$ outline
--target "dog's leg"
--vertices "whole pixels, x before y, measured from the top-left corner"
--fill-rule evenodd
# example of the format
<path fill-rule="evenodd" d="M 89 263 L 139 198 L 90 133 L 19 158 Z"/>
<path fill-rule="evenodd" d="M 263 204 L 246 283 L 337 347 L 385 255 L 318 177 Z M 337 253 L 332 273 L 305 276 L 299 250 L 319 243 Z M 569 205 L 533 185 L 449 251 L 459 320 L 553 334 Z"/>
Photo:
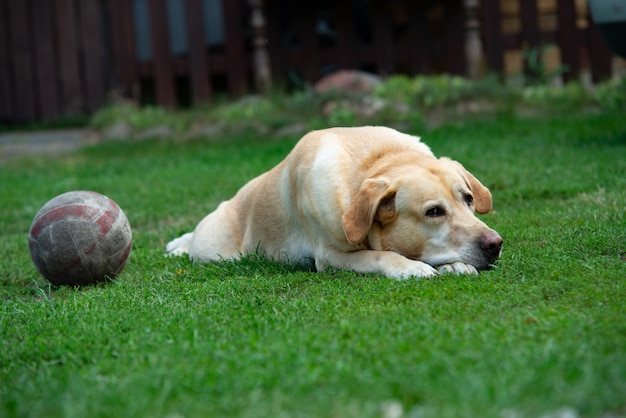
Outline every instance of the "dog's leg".
<path fill-rule="evenodd" d="M 193 237 L 193 233 L 186 233 L 180 237 L 173 240 L 169 242 L 166 246 L 166 255 L 171 256 L 180 256 L 189 252 L 189 247 L 191 243 Z"/>
<path fill-rule="evenodd" d="M 237 224 L 238 219 L 236 207 L 229 200 L 220 204 L 217 209 L 209 214 L 199 223 L 194 232 L 183 235 L 167 244 L 166 255 L 179 255 L 188 254 L 193 261 L 206 263 L 228 259 L 239 259 L 242 253 L 241 246 L 241 234 Z"/>
<path fill-rule="evenodd" d="M 396 253 L 387 251 L 365 250 L 349 252 L 334 251 L 326 249 L 320 257 L 316 256 L 316 267 L 318 271 L 322 271 L 327 267 L 334 267 L 340 269 L 347 269 L 363 273 L 379 273 L 391 278 L 400 279 L 431 277 L 439 274 L 435 268 L 423 262 L 409 259 Z"/>
<path fill-rule="evenodd" d="M 192 260 L 203 263 L 207 263 L 230 259 L 239 259 L 243 251 L 241 247 L 242 238 L 236 201 L 230 201 L 222 202 L 215 211 L 206 216 L 197 226 L 189 243 L 189 255 Z"/>

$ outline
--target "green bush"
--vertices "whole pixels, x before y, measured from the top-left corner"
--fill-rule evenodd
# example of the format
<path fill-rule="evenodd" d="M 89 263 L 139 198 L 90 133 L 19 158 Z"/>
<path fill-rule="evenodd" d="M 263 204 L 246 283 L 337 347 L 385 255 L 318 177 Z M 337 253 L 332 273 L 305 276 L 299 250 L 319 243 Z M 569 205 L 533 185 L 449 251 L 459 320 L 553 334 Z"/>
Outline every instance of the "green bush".
<path fill-rule="evenodd" d="M 385 99 L 408 103 L 424 107 L 429 108 L 445 105 L 470 96 L 472 92 L 472 83 L 466 79 L 461 77 L 448 75 L 428 76 L 417 76 L 413 78 L 402 75 L 392 76 L 375 89 L 374 95 Z"/>
<path fill-rule="evenodd" d="M 190 111 L 178 111 L 168 110 L 162 107 L 156 106 L 144 106 L 142 107 L 127 103 L 115 103 L 102 108 L 91 117 L 90 124 L 93 128 L 102 129 L 111 126 L 117 123 L 126 123 L 136 130 L 141 130 L 160 125 L 164 125 L 168 126 L 176 131 L 183 131 L 189 127 L 192 120 L 196 119 L 198 110 Z"/>
<path fill-rule="evenodd" d="M 549 44 L 542 44 L 538 46 L 532 47 L 525 46 L 522 50 L 522 55 L 526 63 L 526 69 L 523 75 L 526 84 L 532 86 L 541 86 L 547 84 L 554 78 L 567 71 L 569 66 L 562 64 L 553 69 L 549 70 L 545 59 L 544 58 L 545 53 L 557 47 L 556 44 Z"/>
<path fill-rule="evenodd" d="M 558 87 L 546 85 L 534 85 L 523 88 L 521 93 L 523 101 L 530 104 L 542 104 L 565 105 L 573 106 L 582 104 L 587 101 L 588 95 L 580 83 L 571 82 L 562 87 Z"/>
<path fill-rule="evenodd" d="M 626 110 L 626 77 L 622 77 L 618 79 L 613 79 L 607 82 L 600 84 L 592 93 L 593 100 L 602 108 L 609 110 Z"/>
<path fill-rule="evenodd" d="M 274 91 L 266 96 L 247 96 L 234 100 L 217 100 L 213 105 L 183 110 L 170 110 L 153 106 L 140 107 L 126 103 L 117 103 L 104 107 L 91 118 L 90 125 L 100 130 L 120 122 L 126 123 L 136 131 L 144 130 L 159 125 L 169 126 L 174 132 L 183 132 L 199 122 L 218 124 L 232 132 L 250 130 L 270 131 L 299 124 L 308 130 L 334 126 L 369 125 L 373 124 L 398 126 L 418 130 L 424 127 L 425 114 L 447 107 L 453 110 L 446 118 L 476 114 L 511 113 L 531 107 L 534 111 L 553 113 L 565 111 L 579 111 L 592 106 L 610 110 L 626 109 L 626 78 L 616 79 L 600 84 L 594 90 L 587 90 L 580 83 L 574 82 L 559 87 L 542 83 L 528 83 L 524 86 L 505 85 L 495 74 L 475 81 L 452 75 L 418 76 L 395 75 L 386 79 L 369 95 L 337 91 L 317 93 L 309 87 L 289 94 L 279 90 Z M 455 106 L 461 103 L 478 103 L 473 112 L 455 110 Z"/>

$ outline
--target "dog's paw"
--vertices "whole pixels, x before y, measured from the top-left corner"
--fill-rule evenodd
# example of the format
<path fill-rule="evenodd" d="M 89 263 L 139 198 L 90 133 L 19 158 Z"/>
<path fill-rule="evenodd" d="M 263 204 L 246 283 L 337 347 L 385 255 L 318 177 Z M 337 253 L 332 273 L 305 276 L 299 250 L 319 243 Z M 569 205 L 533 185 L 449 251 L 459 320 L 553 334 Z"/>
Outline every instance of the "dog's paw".
<path fill-rule="evenodd" d="M 166 250 L 165 254 L 164 252 L 165 257 L 180 257 L 186 255 L 187 253 L 186 251 L 179 249 L 174 249 L 176 250 L 168 251 Z"/>
<path fill-rule="evenodd" d="M 182 236 L 171 241 L 167 244 L 165 250 L 166 256 L 181 256 L 189 252 L 189 247 L 193 233 L 187 233 Z"/>
<path fill-rule="evenodd" d="M 400 267 L 394 269 L 386 274 L 387 276 L 395 278 L 401 280 L 405 280 L 411 278 L 427 278 L 435 276 L 439 274 L 439 273 L 435 268 L 430 265 L 420 261 L 410 260 L 409 262 Z"/>
<path fill-rule="evenodd" d="M 472 274 L 477 275 L 478 273 L 477 269 L 472 265 L 461 262 L 455 262 L 453 263 L 445 264 L 437 266 L 438 272 L 442 274 L 448 273 L 461 274 Z"/>

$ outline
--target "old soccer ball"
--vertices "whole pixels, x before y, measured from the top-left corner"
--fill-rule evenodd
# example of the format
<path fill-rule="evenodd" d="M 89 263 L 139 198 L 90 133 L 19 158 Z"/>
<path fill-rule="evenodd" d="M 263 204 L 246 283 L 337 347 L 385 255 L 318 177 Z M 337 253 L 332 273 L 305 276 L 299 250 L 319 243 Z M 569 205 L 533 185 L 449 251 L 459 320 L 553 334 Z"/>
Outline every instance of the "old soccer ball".
<path fill-rule="evenodd" d="M 54 285 L 80 285 L 89 284 L 113 278 L 123 270 L 130 254 L 132 245 L 132 234 L 130 225 L 123 211 L 113 200 L 101 194 L 90 191 L 72 191 L 60 195 L 47 202 L 37 213 L 31 225 L 29 235 L 29 250 L 35 266 L 42 275 Z"/>

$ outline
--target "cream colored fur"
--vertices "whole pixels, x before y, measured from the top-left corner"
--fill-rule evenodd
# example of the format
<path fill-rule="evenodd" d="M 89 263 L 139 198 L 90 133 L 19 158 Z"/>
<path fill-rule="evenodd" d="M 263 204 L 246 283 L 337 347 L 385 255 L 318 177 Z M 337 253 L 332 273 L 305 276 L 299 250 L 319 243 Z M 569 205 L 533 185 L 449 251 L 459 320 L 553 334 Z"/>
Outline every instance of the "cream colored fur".
<path fill-rule="evenodd" d="M 205 263 L 237 258 L 258 251 L 272 258 L 294 263 L 313 261 L 318 272 L 328 267 L 380 274 L 394 278 L 423 277 L 435 275 L 439 271 L 473 273 L 489 267 L 500 254 L 502 238 L 475 216 L 474 212 L 487 213 L 492 207 L 491 192 L 460 164 L 446 158 L 437 159 L 420 139 L 386 127 L 361 127 L 357 128 L 335 128 L 311 132 L 302 138 L 287 157 L 274 168 L 247 183 L 232 199 L 222 203 L 199 223 L 194 231 L 172 241 L 167 245 L 166 252 L 173 255 L 189 254 L 192 260 Z"/>

